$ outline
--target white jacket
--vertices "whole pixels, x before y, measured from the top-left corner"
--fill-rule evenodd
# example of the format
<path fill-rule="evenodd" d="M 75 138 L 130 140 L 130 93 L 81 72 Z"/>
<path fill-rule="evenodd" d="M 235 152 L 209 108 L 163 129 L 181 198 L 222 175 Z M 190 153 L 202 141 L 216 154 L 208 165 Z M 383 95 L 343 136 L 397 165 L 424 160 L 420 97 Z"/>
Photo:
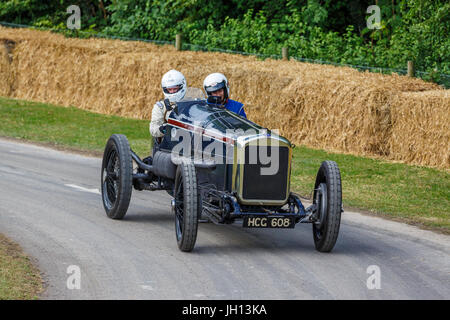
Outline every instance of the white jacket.
<path fill-rule="evenodd" d="M 167 111 L 163 101 L 159 101 L 153 106 L 151 121 L 149 127 L 150 134 L 155 138 L 164 136 L 162 135 L 164 134 L 160 132 L 159 127 L 164 124 L 167 120 L 170 114 L 170 112 L 165 112 Z"/>

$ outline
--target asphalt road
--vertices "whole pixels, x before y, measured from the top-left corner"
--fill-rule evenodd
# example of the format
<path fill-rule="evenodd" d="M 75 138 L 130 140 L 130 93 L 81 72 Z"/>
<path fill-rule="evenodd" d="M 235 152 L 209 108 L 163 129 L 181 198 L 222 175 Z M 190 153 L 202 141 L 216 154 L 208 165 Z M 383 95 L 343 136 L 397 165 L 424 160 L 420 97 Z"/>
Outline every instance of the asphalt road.
<path fill-rule="evenodd" d="M 337 244 L 331 253 L 319 253 L 314 248 L 311 225 L 298 225 L 292 230 L 266 230 L 244 229 L 237 225 L 218 226 L 211 223 L 200 223 L 196 247 L 192 253 L 179 252 L 176 244 L 173 217 L 170 212 L 170 196 L 164 192 L 133 191 L 131 204 L 125 219 L 119 222 L 106 217 L 99 193 L 101 159 L 60 152 L 45 148 L 0 139 L 0 232 L 17 242 L 36 260 L 46 282 L 46 290 L 42 295 L 42 299 L 450 299 L 450 237 L 399 223 L 351 212 L 344 212 Z M 76 275 L 69 266 L 80 268 L 79 289 L 66 284 Z"/>

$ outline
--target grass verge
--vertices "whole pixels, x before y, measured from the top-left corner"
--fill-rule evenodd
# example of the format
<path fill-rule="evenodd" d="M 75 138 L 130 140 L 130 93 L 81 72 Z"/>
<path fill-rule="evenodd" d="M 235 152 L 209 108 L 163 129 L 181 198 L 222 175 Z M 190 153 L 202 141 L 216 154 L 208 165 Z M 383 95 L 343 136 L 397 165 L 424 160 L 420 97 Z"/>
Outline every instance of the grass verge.
<path fill-rule="evenodd" d="M 37 295 L 42 291 L 42 281 L 39 272 L 26 255 L 22 251 L 20 247 L 1 234 L 0 235 L 0 300 L 24 300 L 37 299 Z"/>
<path fill-rule="evenodd" d="M 294 149 L 293 169 L 291 181 L 293 190 L 305 196 L 309 196 L 314 184 L 316 174 L 321 162 L 327 159 L 336 161 L 340 168 L 342 177 L 344 209 L 351 207 L 389 218 L 450 234 L 450 173 L 441 170 L 342 154 L 336 154 L 301 146 Z M 0 116 L 2 120 L 0 128 L 0 135 L 49 144 L 55 146 L 85 150 L 101 155 L 108 138 L 112 133 L 121 133 L 127 136 L 134 151 L 142 157 L 148 155 L 150 150 L 150 139 L 147 120 L 138 120 L 92 113 L 72 107 L 68 108 L 39 103 L 0 98 Z"/>

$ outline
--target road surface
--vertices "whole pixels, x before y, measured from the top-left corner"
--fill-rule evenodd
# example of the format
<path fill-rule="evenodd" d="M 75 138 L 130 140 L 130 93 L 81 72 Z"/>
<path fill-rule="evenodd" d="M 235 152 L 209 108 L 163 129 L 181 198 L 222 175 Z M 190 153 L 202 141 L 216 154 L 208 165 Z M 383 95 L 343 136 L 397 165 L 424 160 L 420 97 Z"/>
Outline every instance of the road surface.
<path fill-rule="evenodd" d="M 41 299 L 450 299 L 450 238 L 446 236 L 407 225 L 353 212 L 343 213 L 340 235 L 332 253 L 319 253 L 314 248 L 311 225 L 298 225 L 292 230 L 266 230 L 244 229 L 237 225 L 218 226 L 211 223 L 200 223 L 196 247 L 192 253 L 179 252 L 175 239 L 174 218 L 170 212 L 170 196 L 164 192 L 133 191 L 130 208 L 124 220 L 118 221 L 107 218 L 99 195 L 101 159 L 57 151 L 37 146 L 0 139 L 0 232 L 17 242 L 34 258 L 43 275 L 47 287 Z"/>

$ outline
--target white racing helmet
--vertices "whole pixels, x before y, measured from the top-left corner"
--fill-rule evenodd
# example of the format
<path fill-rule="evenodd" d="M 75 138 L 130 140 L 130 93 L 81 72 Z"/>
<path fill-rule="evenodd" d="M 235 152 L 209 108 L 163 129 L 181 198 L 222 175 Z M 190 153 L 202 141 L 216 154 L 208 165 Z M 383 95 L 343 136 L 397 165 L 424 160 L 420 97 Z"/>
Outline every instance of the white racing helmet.
<path fill-rule="evenodd" d="M 222 88 L 224 88 L 224 99 L 223 103 L 225 103 L 227 100 L 230 94 L 230 90 L 228 81 L 226 77 L 221 73 L 212 73 L 205 78 L 203 84 L 204 89 L 208 97 L 209 96 L 210 96 L 212 92 L 216 91 Z"/>
<path fill-rule="evenodd" d="M 177 102 L 184 98 L 187 89 L 187 85 L 186 80 L 183 74 L 176 70 L 171 70 L 166 73 L 162 76 L 161 84 L 165 98 L 172 102 Z M 169 93 L 168 88 L 177 88 L 178 90 L 174 93 Z"/>

